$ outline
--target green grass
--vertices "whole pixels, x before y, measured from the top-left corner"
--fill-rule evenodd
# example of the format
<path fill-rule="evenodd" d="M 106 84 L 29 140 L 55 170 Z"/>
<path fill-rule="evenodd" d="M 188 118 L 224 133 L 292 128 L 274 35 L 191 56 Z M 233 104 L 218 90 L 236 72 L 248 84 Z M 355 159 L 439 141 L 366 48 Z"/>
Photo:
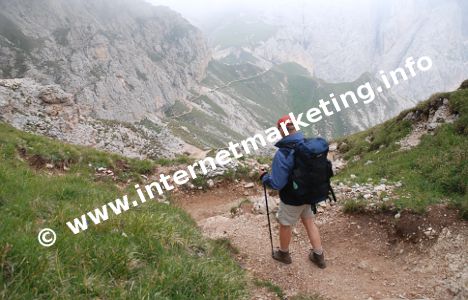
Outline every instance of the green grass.
<path fill-rule="evenodd" d="M 109 180 L 96 180 L 94 173 L 97 166 L 120 168 L 122 173 L 144 173 L 152 170 L 152 163 L 128 159 L 84 147 L 73 146 L 18 131 L 0 122 L 0 299 L 143 299 L 234 299 L 245 298 L 247 293 L 244 273 L 231 258 L 230 251 L 225 244 L 205 239 L 187 213 L 175 207 L 152 201 L 118 216 L 111 216 L 109 220 L 99 225 L 92 226 L 86 231 L 75 235 L 65 226 L 66 222 L 125 193 L 131 198 L 137 196 L 131 190 L 121 191 L 115 183 Z M 31 167 L 27 159 L 35 155 L 58 165 L 65 163 L 71 170 L 63 171 Z M 54 229 L 57 234 L 57 243 L 48 249 L 40 246 L 37 240 L 38 231 L 46 227 Z"/>
<path fill-rule="evenodd" d="M 182 102 L 178 100 L 176 100 L 173 105 L 167 108 L 164 112 L 167 117 L 172 117 L 180 115 L 188 111 L 189 110 L 187 106 Z"/>
<path fill-rule="evenodd" d="M 271 165 L 272 161 L 272 157 L 270 156 L 258 156 L 257 155 L 256 160 L 259 164 L 264 164 Z"/>
<path fill-rule="evenodd" d="M 174 158 L 169 159 L 167 158 L 159 158 L 154 160 L 158 165 L 165 166 L 173 166 L 177 165 L 186 164 L 184 165 L 192 164 L 194 160 L 188 156 L 186 155 L 179 155 Z"/>
<path fill-rule="evenodd" d="M 391 181 L 401 181 L 404 185 L 396 191 L 400 197 L 393 203 L 400 209 L 407 208 L 417 212 L 422 213 L 426 211 L 427 206 L 438 203 L 447 203 L 459 209 L 463 218 L 468 219 L 468 199 L 467 195 L 468 177 L 468 141 L 466 129 L 468 125 L 468 90 L 464 89 L 449 93 L 437 95 L 420 104 L 413 109 L 403 112 L 399 116 L 366 131 L 345 138 L 338 141 L 341 145 L 340 150 L 348 160 L 358 155 L 361 159 L 357 161 L 350 160 L 346 169 L 338 175 L 336 180 L 342 180 L 355 173 L 358 177 L 357 181 L 364 183 L 369 177 L 377 180 L 385 178 Z M 433 136 L 425 135 L 418 146 L 406 151 L 399 151 L 399 145 L 394 144 L 411 131 L 411 123 L 402 120 L 409 111 L 420 111 L 423 116 L 428 113 L 431 106 L 441 96 L 448 98 L 451 110 L 460 114 L 458 120 L 452 124 L 445 124 L 437 128 Z M 364 165 L 369 160 L 373 160 L 372 164 Z M 365 141 L 366 136 L 370 142 Z"/>
<path fill-rule="evenodd" d="M 343 211 L 346 213 L 360 213 L 365 212 L 366 207 L 366 203 L 364 200 L 360 199 L 348 199 L 350 200 L 346 200 L 343 205 Z"/>
<path fill-rule="evenodd" d="M 279 71 L 291 76 L 296 76 L 294 75 L 301 76 L 311 76 L 311 75 L 307 69 L 298 64 L 293 62 L 288 62 L 290 63 L 283 63 L 276 66 L 274 68 Z"/>
<path fill-rule="evenodd" d="M 168 126 L 173 133 L 189 143 L 202 149 L 207 147 L 212 148 L 217 148 L 225 146 L 229 141 L 238 140 L 242 140 L 243 136 L 233 130 L 218 122 L 209 115 L 195 108 L 189 113 L 176 119 L 171 120 Z M 188 131 L 181 129 L 183 125 Z"/>
<path fill-rule="evenodd" d="M 239 204 L 233 206 L 230 210 L 231 215 L 236 215 L 236 214 L 242 207 L 243 206 L 248 204 L 252 204 L 251 200 L 247 198 L 244 198 L 243 200 L 239 202 Z"/>
<path fill-rule="evenodd" d="M 266 280 L 264 280 L 254 279 L 254 285 L 258 287 L 264 287 L 266 288 L 277 296 L 281 300 L 285 299 L 296 300 L 324 300 L 324 299 L 321 295 L 317 294 L 308 295 L 304 294 L 299 294 L 289 297 L 287 297 L 281 288 L 277 285 L 270 281 Z"/>
<path fill-rule="evenodd" d="M 222 116 L 228 117 L 228 116 L 224 110 L 217 104 L 211 99 L 205 95 L 204 94 L 201 98 L 201 100 L 210 106 L 210 110 L 211 110 L 215 113 Z"/>
<path fill-rule="evenodd" d="M 286 299 L 286 297 L 282 289 L 278 286 L 270 281 L 266 280 L 263 280 L 255 279 L 253 284 L 259 287 L 264 287 L 276 294 L 279 299 Z"/>

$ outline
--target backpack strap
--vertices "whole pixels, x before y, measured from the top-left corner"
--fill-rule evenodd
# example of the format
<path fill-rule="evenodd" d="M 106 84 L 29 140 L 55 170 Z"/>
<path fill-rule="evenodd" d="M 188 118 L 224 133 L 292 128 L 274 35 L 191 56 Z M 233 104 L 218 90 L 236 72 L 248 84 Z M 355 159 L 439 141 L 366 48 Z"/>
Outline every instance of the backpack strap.
<path fill-rule="evenodd" d="M 288 143 L 282 144 L 280 148 L 287 149 L 295 150 L 294 149 L 296 148 L 297 144 L 298 143 L 292 142 Z"/>
<path fill-rule="evenodd" d="M 295 152 L 292 151 L 295 150 L 298 143 L 292 142 L 289 143 L 282 144 L 279 148 L 279 152 L 280 150 L 286 158 L 287 157 Z"/>

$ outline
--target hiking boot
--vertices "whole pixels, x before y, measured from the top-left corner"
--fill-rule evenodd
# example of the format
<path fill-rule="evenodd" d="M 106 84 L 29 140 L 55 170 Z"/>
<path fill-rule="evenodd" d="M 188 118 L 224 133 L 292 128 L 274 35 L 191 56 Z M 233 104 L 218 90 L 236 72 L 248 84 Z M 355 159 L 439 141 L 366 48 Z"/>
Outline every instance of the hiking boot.
<path fill-rule="evenodd" d="M 326 268 L 326 265 L 323 252 L 321 255 L 315 253 L 312 249 L 309 255 L 309 259 L 320 268 L 322 269 Z"/>
<path fill-rule="evenodd" d="M 291 264 L 292 262 L 291 256 L 290 256 L 289 252 L 284 252 L 278 249 L 279 250 L 275 250 L 272 256 L 273 258 L 274 259 L 283 263 L 287 264 Z"/>

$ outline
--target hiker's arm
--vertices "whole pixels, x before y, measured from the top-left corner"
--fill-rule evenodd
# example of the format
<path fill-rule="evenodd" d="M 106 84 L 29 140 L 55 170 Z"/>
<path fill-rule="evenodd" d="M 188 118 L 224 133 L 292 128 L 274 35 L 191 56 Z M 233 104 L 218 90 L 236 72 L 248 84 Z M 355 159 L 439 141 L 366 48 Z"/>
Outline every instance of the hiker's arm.
<path fill-rule="evenodd" d="M 273 160 L 271 173 L 265 175 L 262 179 L 262 183 L 276 190 L 280 190 L 287 184 L 290 172 L 293 165 L 293 155 L 284 156 L 283 151 L 277 151 L 275 155 Z"/>

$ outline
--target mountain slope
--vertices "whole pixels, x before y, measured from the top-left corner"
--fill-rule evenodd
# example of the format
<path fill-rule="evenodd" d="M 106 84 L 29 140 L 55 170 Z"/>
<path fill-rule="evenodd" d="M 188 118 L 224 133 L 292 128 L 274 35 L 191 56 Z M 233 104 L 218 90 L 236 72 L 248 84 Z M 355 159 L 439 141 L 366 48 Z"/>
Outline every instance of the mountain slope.
<path fill-rule="evenodd" d="M 367 82 L 377 85 L 376 81 L 371 78 L 368 74 L 364 74 L 354 82 L 329 83 L 312 76 L 306 69 L 295 63 L 286 63 L 277 65 L 269 69 L 264 69 L 249 63 L 236 64 L 230 65 L 214 59 L 208 66 L 207 75 L 202 83 L 205 88 L 201 97 L 192 101 L 192 105 L 217 121 L 221 124 L 243 135 L 254 133 L 270 126 L 275 123 L 279 116 L 292 112 L 296 114 L 305 112 L 310 108 L 318 105 L 320 99 L 330 99 L 330 93 L 338 94 L 356 90 L 358 86 Z M 329 138 L 341 136 L 368 128 L 385 120 L 391 115 L 398 113 L 397 98 L 389 91 L 382 93 L 377 93 L 374 101 L 369 104 L 360 103 L 350 108 L 323 120 L 304 130 L 310 134 L 319 134 Z M 219 132 L 215 129 L 209 131 L 211 135 L 225 137 L 224 141 L 228 141 L 234 136 L 227 129 Z M 217 146 L 224 146 L 221 141 Z M 190 131 L 189 126 L 184 125 Z"/>
<path fill-rule="evenodd" d="M 142 1 L 121 0 L 117 1 L 101 0 L 91 2 L 74 0 L 70 1 L 52 0 L 38 2 L 2 0 L 0 4 L 2 8 L 0 34 L 2 78 L 33 77 L 43 84 L 58 84 L 67 92 L 73 94 L 75 102 L 79 104 L 83 113 L 93 114 L 96 118 L 113 119 L 120 121 L 138 121 L 149 116 L 157 120 L 162 108 L 178 99 L 183 99 L 203 76 L 205 67 L 209 58 L 209 52 L 203 40 L 201 33 L 178 14 L 164 7 L 154 7 Z"/>
<path fill-rule="evenodd" d="M 155 298 L 162 299 L 243 298 L 246 293 L 244 274 L 231 258 L 222 242 L 205 240 L 188 214 L 173 206 L 156 201 L 146 202 L 144 207 L 123 213 L 78 235 L 73 235 L 64 224 L 83 212 L 96 208 L 128 191 L 130 196 L 130 188 L 123 188 L 129 181 L 140 182 L 144 174 L 149 176 L 156 166 L 152 162 L 133 160 L 87 148 L 68 145 L 46 138 L 21 132 L 4 123 L 0 123 L 0 299 L 130 299 Z M 38 232 L 45 227 L 53 228 L 57 234 L 57 243 L 49 249 L 40 246 L 37 239 Z M 100 167 L 112 171 L 113 176 L 99 173 Z"/>
<path fill-rule="evenodd" d="M 354 76 L 343 75 L 349 80 L 335 82 L 323 80 L 320 76 L 332 77 L 309 66 L 316 40 L 308 38 L 311 28 L 296 33 L 297 23 L 284 24 L 284 20 L 273 26 L 269 26 L 275 19 L 272 15 L 244 16 L 239 21 L 235 12 L 230 28 L 242 27 L 237 34 L 219 27 L 216 32 L 218 42 L 229 45 L 216 45 L 213 59 L 201 33 L 178 14 L 164 7 L 154 7 L 142 1 L 121 0 L 115 1 L 45 0 L 40 2 L 1 0 L 0 27 L 0 119 L 20 129 L 45 135 L 72 143 L 86 145 L 132 157 L 160 158 L 186 154 L 200 157 L 210 148 L 224 147 L 230 141 L 238 141 L 270 126 L 283 114 L 304 112 L 332 92 L 336 94 L 352 90 L 366 81 L 379 84 L 367 67 L 351 68 L 348 64 L 356 62 L 347 56 L 349 51 L 344 51 L 335 71 L 341 74 L 344 68 Z M 366 105 L 361 104 L 324 119 L 306 130 L 308 134 L 320 134 L 330 139 L 365 129 L 380 123 L 415 103 L 417 98 L 398 98 L 398 91 L 406 88 L 403 82 L 389 92 L 379 93 L 373 103 Z M 424 81 L 428 72 L 411 80 L 411 85 L 424 87 L 425 92 L 433 87 L 432 80 Z M 388 71 L 403 64 L 398 58 L 387 64 L 373 59 Z M 458 43 L 454 48 L 454 63 L 461 67 Z M 451 2 L 441 8 L 444 16 L 457 5 Z M 439 72 L 445 78 L 461 75 L 457 67 L 452 75 Z M 296 54 L 297 48 L 309 54 L 306 58 Z M 269 47 L 270 43 L 277 42 L 287 46 Z M 328 60 L 316 66 L 330 68 Z M 276 57 L 277 50 L 291 55 Z M 398 43 L 391 52 L 402 48 Z M 369 53 L 362 51 L 358 60 Z M 387 39 L 382 37 L 382 43 L 386 45 Z M 356 33 L 347 38 L 354 39 Z"/>
<path fill-rule="evenodd" d="M 399 209 L 408 208 L 421 212 L 425 211 L 428 205 L 439 203 L 447 203 L 459 208 L 464 218 L 468 218 L 468 114 L 468 95 L 467 82 L 465 81 L 458 91 L 436 94 L 426 101 L 411 109 L 403 112 L 398 116 L 382 124 L 365 131 L 338 140 L 338 150 L 349 162 L 343 172 L 339 174 L 337 180 L 346 181 L 352 181 L 362 184 L 367 182 L 368 178 L 374 181 L 382 179 L 394 182 L 402 182 L 398 197 L 391 202 Z M 417 137 L 418 141 L 409 144 L 403 147 L 409 136 Z M 389 203 L 380 203 L 387 207 Z"/>
<path fill-rule="evenodd" d="M 162 121 L 165 109 L 178 101 L 183 101 L 198 89 L 198 83 L 203 77 L 210 54 L 201 32 L 176 13 L 165 7 L 155 7 L 143 1 L 120 0 L 116 1 L 104 0 L 92 1 L 70 0 L 18 1 L 0 0 L 0 76 L 3 80 L 0 89 L 0 118 L 18 128 L 40 133 L 74 143 L 87 145 L 131 156 L 170 156 L 185 150 L 183 141 L 173 136 L 165 127 Z"/>
<path fill-rule="evenodd" d="M 344 3 L 300 1 L 283 2 L 274 0 L 268 7 L 259 7 L 253 4 L 247 4 L 209 13 L 203 18 L 197 18 L 196 12 L 182 11 L 185 15 L 194 20 L 204 30 L 215 50 L 214 57 L 234 59 L 237 55 L 237 62 L 248 59 L 262 65 L 295 62 L 307 68 L 312 74 L 329 82 L 353 81 L 363 73 L 377 74 L 381 70 L 395 69 L 408 57 L 430 56 L 434 61 L 434 71 L 408 84 L 404 84 L 397 88 L 397 95 L 406 100 L 400 103 L 401 109 L 409 108 L 419 101 L 440 90 L 450 90 L 467 77 L 468 51 L 467 45 L 468 38 L 467 25 L 468 6 L 464 0 L 434 1 L 405 0 L 389 1 L 378 1 L 362 0 Z M 245 32 L 242 39 L 236 37 L 237 32 Z"/>

